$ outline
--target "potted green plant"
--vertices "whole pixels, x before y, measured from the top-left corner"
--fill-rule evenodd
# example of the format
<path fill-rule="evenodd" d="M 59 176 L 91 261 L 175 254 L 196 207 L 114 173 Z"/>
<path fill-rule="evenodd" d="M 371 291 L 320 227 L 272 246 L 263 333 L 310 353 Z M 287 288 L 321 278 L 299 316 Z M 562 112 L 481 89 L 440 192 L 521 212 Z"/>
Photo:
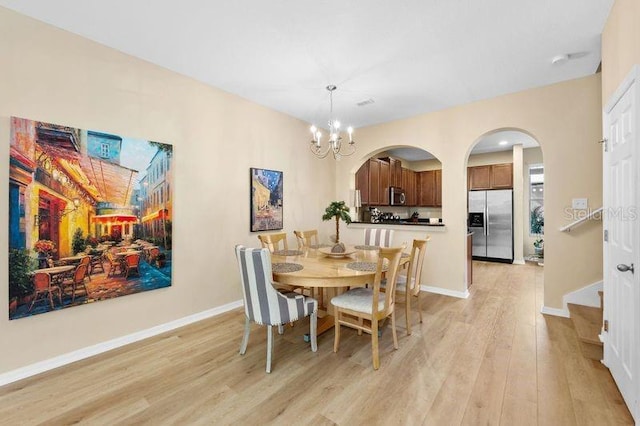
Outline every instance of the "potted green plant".
<path fill-rule="evenodd" d="M 29 250 L 11 249 L 9 253 L 9 288 L 10 310 L 17 308 L 18 301 L 33 293 L 33 285 L 29 273 L 31 269 L 32 258 L 29 255 Z"/>
<path fill-rule="evenodd" d="M 539 235 L 533 243 L 534 247 L 534 251 L 537 256 L 542 257 L 544 253 L 544 241 Z"/>
<path fill-rule="evenodd" d="M 340 243 L 339 234 L 339 224 L 341 219 L 348 224 L 352 222 L 351 217 L 349 214 L 349 208 L 344 201 L 332 201 L 329 206 L 325 210 L 325 212 L 322 218 L 325 222 L 334 218 L 335 218 L 336 228 L 336 235 L 335 244 L 332 249 L 332 252 L 337 253 L 341 253 L 345 252 L 345 248 L 344 244 Z"/>

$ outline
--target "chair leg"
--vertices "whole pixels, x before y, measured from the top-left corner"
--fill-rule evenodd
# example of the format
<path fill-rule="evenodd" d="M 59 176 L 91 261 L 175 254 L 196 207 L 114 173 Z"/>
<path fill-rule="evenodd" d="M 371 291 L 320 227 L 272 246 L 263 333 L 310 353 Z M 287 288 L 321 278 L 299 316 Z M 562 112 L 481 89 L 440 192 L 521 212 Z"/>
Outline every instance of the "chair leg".
<path fill-rule="evenodd" d="M 419 314 L 419 319 L 421 324 L 423 321 L 422 312 L 420 306 L 420 293 L 419 291 L 416 295 L 416 308 Z"/>
<path fill-rule="evenodd" d="M 50 289 L 48 293 L 48 298 L 50 303 L 51 309 L 55 309 L 54 308 L 53 298 L 52 293 Z"/>
<path fill-rule="evenodd" d="M 407 335 L 411 335 L 412 331 L 411 330 L 411 301 L 412 297 L 410 293 L 408 291 L 406 294 L 405 306 L 405 310 L 406 324 Z"/>
<path fill-rule="evenodd" d="M 246 317 L 243 337 L 239 353 L 243 356 L 246 352 L 247 347 L 249 338 L 250 330 L 250 318 Z"/>
<path fill-rule="evenodd" d="M 371 321 L 371 325 L 372 347 L 372 357 L 374 371 L 379 369 L 379 365 L 378 338 L 379 340 L 378 333 L 378 319 L 374 317 Z"/>
<path fill-rule="evenodd" d="M 316 311 L 311 314 L 310 321 L 310 328 L 311 346 L 312 352 L 316 352 L 317 350 L 317 311 Z"/>
<path fill-rule="evenodd" d="M 337 353 L 339 345 L 340 339 L 340 322 L 339 324 L 340 316 L 340 311 L 336 308 L 335 315 L 335 330 L 334 337 L 334 353 Z"/>
<path fill-rule="evenodd" d="M 364 323 L 364 319 L 361 317 L 359 318 L 358 319 L 358 325 L 361 327 L 363 327 Z M 357 333 L 360 337 L 363 333 L 363 332 L 362 328 L 361 328 L 357 330 Z"/>
<path fill-rule="evenodd" d="M 397 350 L 399 348 L 398 343 L 396 328 L 395 319 L 395 309 L 391 314 L 391 320 L 392 332 L 394 344 L 394 349 L 396 349 Z"/>
<path fill-rule="evenodd" d="M 273 347 L 273 326 L 269 325 L 267 327 L 267 354 L 266 373 L 270 373 L 271 371 L 271 366 Z"/>

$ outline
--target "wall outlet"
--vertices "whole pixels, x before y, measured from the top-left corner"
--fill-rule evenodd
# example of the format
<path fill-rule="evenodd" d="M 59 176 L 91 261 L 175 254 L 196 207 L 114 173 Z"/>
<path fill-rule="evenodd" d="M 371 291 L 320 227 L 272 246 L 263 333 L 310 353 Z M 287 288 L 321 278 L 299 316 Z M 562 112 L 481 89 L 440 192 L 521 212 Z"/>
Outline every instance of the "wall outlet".
<path fill-rule="evenodd" d="M 572 199 L 572 208 L 575 210 L 586 210 L 588 207 L 588 199 L 586 198 L 576 198 Z"/>

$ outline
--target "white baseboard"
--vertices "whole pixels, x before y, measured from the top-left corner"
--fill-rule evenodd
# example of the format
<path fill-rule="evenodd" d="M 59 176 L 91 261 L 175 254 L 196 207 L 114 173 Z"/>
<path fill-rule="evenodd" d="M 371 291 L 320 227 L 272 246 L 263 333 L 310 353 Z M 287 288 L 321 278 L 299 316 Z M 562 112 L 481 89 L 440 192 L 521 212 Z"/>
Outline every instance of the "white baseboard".
<path fill-rule="evenodd" d="M 568 318 L 570 317 L 568 310 L 566 309 L 551 308 L 546 306 L 542 306 L 541 311 L 540 311 L 542 314 Z"/>
<path fill-rule="evenodd" d="M 467 299 L 470 294 L 467 288 L 464 292 L 446 289 L 438 287 L 421 285 L 421 291 L 424 291 L 437 294 L 454 297 L 458 298 Z"/>
<path fill-rule="evenodd" d="M 204 311 L 163 324 L 120 337 L 58 356 L 7 372 L 0 375 L 0 386 L 5 385 L 62 366 L 124 346 L 181 327 L 224 313 L 237 308 L 243 306 L 242 299 L 225 305 Z"/>
<path fill-rule="evenodd" d="M 601 280 L 570 293 L 563 296 L 563 303 L 566 310 L 567 308 L 567 304 L 570 303 L 593 307 L 600 307 L 600 298 L 597 292 L 603 290 L 603 281 Z"/>
<path fill-rule="evenodd" d="M 524 259 L 514 259 L 512 263 L 512 264 L 517 265 L 524 265 L 526 264 Z"/>

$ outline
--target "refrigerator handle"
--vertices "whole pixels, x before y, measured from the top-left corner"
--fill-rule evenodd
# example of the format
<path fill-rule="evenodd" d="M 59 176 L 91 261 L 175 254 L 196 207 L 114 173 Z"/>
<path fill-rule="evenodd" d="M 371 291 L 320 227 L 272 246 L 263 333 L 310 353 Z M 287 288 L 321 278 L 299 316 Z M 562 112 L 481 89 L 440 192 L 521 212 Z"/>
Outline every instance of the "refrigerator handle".
<path fill-rule="evenodd" d="M 484 217 L 484 234 L 485 236 L 489 236 L 489 232 L 488 225 L 489 224 L 488 217 L 488 207 L 485 202 Z"/>

